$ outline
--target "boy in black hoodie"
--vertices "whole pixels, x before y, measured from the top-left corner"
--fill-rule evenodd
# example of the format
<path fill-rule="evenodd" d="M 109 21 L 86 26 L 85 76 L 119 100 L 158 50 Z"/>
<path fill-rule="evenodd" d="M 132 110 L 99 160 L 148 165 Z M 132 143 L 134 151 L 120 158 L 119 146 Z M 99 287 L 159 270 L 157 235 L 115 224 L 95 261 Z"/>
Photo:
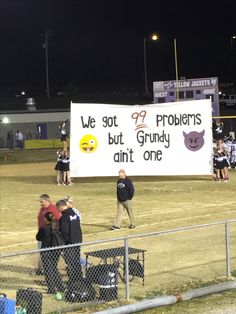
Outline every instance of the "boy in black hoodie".
<path fill-rule="evenodd" d="M 132 203 L 131 201 L 134 195 L 134 187 L 132 182 L 126 175 L 125 170 L 121 169 L 119 172 L 119 178 L 117 181 L 117 213 L 114 224 L 111 228 L 111 230 L 119 230 L 122 221 L 122 217 L 124 209 L 126 210 L 128 214 L 130 219 L 130 223 L 129 227 L 130 229 L 134 229 L 135 228 L 134 217 L 132 207 Z"/>
<path fill-rule="evenodd" d="M 77 244 L 82 243 L 82 233 L 80 223 L 80 219 L 78 215 L 74 211 L 72 208 L 68 208 L 67 204 L 65 200 L 60 200 L 55 204 L 62 215 L 59 221 L 60 229 L 64 239 L 66 245 Z M 82 282 L 83 278 L 82 271 L 80 263 L 80 245 L 76 246 L 70 247 L 64 249 L 64 255 L 65 261 L 67 265 L 68 283 L 68 288 L 70 289 L 76 283 Z"/>

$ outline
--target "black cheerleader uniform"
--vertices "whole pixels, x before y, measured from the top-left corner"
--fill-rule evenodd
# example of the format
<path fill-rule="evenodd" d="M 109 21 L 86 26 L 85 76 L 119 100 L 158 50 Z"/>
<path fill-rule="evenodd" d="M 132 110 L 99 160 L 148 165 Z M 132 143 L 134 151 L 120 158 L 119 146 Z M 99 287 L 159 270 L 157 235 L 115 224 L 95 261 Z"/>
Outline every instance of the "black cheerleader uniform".
<path fill-rule="evenodd" d="M 61 155 L 59 155 L 57 159 L 57 162 L 55 168 L 56 171 L 64 171 L 62 170 L 63 166 L 62 159 L 64 157 Z"/>
<path fill-rule="evenodd" d="M 67 141 L 67 136 L 65 128 L 62 127 L 61 130 L 61 142 L 63 142 Z"/>
<path fill-rule="evenodd" d="M 65 171 L 70 171 L 70 165 L 69 167 L 70 163 L 70 158 L 67 156 L 63 158 L 62 161 L 62 171 L 67 172 Z"/>
<path fill-rule="evenodd" d="M 215 124 L 213 128 L 213 136 L 215 140 L 222 140 L 223 138 L 223 125 L 222 123 L 220 124 Z"/>
<path fill-rule="evenodd" d="M 223 159 L 224 167 L 230 168 L 228 167 L 230 166 L 229 163 L 227 155 L 224 155 Z"/>
<path fill-rule="evenodd" d="M 220 154 L 221 155 L 217 155 L 215 158 L 216 165 L 216 169 L 224 169 L 225 165 L 224 156 Z"/>

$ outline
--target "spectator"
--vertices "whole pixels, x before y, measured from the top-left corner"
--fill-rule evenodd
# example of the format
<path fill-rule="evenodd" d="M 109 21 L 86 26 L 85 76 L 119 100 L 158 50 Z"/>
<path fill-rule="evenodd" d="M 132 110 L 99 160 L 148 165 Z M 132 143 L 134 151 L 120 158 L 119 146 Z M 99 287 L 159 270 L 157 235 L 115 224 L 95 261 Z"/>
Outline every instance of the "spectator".
<path fill-rule="evenodd" d="M 61 277 L 57 267 L 59 261 L 61 250 L 60 249 L 54 250 L 41 251 L 40 255 L 41 257 L 46 284 L 48 288 L 48 293 L 53 294 L 59 291 L 63 293 L 64 289 Z M 58 221 L 56 221 L 52 212 L 49 211 L 44 214 L 45 221 L 45 225 L 40 228 L 36 236 L 37 240 L 42 242 L 41 249 L 58 246 L 64 245 L 63 238 L 59 230 L 59 226 Z"/>
<path fill-rule="evenodd" d="M 18 133 L 19 135 L 19 130 L 17 130 L 15 134 L 16 147 L 19 147 L 19 140 Z"/>
<path fill-rule="evenodd" d="M 22 132 L 20 130 L 18 134 L 19 145 L 20 149 L 23 149 L 24 147 L 24 136 Z"/>
<path fill-rule="evenodd" d="M 82 233 L 80 223 L 80 219 L 78 215 L 76 215 L 72 208 L 68 208 L 66 200 L 60 200 L 56 203 L 57 209 L 62 213 L 60 220 L 59 219 L 60 230 L 63 236 L 66 245 L 77 244 L 82 243 Z M 73 286 L 77 283 L 82 283 L 83 279 L 82 271 L 80 263 L 80 245 L 76 246 L 70 247 L 64 249 L 64 256 L 67 267 L 68 281 L 68 290 L 73 289 Z"/>
<path fill-rule="evenodd" d="M 12 149 L 13 149 L 14 145 L 14 135 L 12 130 L 10 130 L 7 134 L 7 148 Z"/>
<path fill-rule="evenodd" d="M 26 133 L 26 138 L 27 140 L 31 140 L 32 138 L 32 132 L 29 130 L 27 130 Z"/>
<path fill-rule="evenodd" d="M 24 138 L 23 133 L 19 130 L 17 130 L 15 135 L 16 139 L 16 146 L 20 148 L 21 149 L 25 148 L 24 147 Z"/>
<path fill-rule="evenodd" d="M 45 226 L 45 217 L 46 212 L 51 212 L 55 218 L 58 222 L 61 216 L 60 212 L 58 211 L 56 206 L 52 204 L 50 198 L 48 194 L 42 194 L 40 197 L 40 205 L 41 207 L 39 211 L 38 218 L 38 230 L 43 227 Z M 42 274 L 42 266 L 40 257 L 38 263 L 38 267 L 36 270 L 36 274 Z M 41 249 L 41 246 L 42 244 L 40 240 L 38 243 L 38 248 Z"/>
<path fill-rule="evenodd" d="M 80 223 L 81 221 L 81 214 L 78 209 L 74 207 L 73 201 L 71 197 L 70 196 L 66 196 L 64 200 L 66 201 L 66 206 L 67 204 L 68 208 L 71 208 L 80 219 Z"/>

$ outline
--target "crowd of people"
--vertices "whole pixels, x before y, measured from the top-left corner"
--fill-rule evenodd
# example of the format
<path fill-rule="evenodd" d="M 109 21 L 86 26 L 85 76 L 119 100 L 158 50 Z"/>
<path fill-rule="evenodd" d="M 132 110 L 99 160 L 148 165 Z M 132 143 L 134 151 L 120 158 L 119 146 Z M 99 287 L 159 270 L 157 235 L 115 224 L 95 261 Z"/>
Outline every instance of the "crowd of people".
<path fill-rule="evenodd" d="M 7 148 L 12 149 L 14 149 L 14 147 L 20 147 L 18 148 L 23 149 L 24 147 L 24 136 L 21 130 L 16 130 L 15 135 L 14 133 L 11 129 L 7 134 Z"/>
<path fill-rule="evenodd" d="M 47 287 L 48 287 L 48 293 L 53 294 L 57 292 L 63 292 L 65 288 L 70 289 L 72 288 L 75 282 L 80 283 L 83 277 L 80 261 L 80 246 L 69 247 L 72 244 L 78 244 L 82 242 L 82 232 L 80 223 L 81 217 L 79 212 L 73 205 L 73 201 L 68 197 L 67 197 L 56 202 L 56 206 L 52 203 L 48 194 L 42 194 L 40 197 L 40 203 L 41 207 L 38 216 L 38 231 L 36 235 L 36 238 L 38 242 L 38 247 L 41 249 L 63 246 L 68 246 L 68 247 L 63 249 L 45 250 L 41 250 L 37 269 L 36 270 L 36 275 L 44 274 Z M 60 257 L 62 254 L 65 261 L 68 278 L 67 286 L 62 281 L 62 277 L 58 270 L 58 264 Z"/>
<path fill-rule="evenodd" d="M 223 127 L 224 126 L 222 122 L 218 120 L 213 125 L 213 165 L 214 169 L 213 176 L 213 180 L 217 182 L 229 182 L 229 169 L 232 168 L 236 169 L 236 140 L 231 136 L 227 136 L 229 137 L 224 136 Z"/>
<path fill-rule="evenodd" d="M 49 194 L 42 194 L 39 199 L 40 203 L 40 208 L 38 216 L 38 230 L 36 237 L 40 251 L 40 257 L 38 262 L 38 266 L 36 270 L 36 275 L 44 275 L 49 294 L 54 294 L 57 292 L 72 291 L 76 285 L 78 286 L 83 285 L 84 279 L 81 265 L 80 244 L 82 241 L 81 216 L 80 212 L 75 207 L 71 198 L 66 197 L 56 202 L 56 205 L 52 204 Z M 130 224 L 128 228 L 132 229 L 136 228 L 132 206 L 132 201 L 134 194 L 134 186 L 131 180 L 127 177 L 124 169 L 120 169 L 117 184 L 117 213 L 111 230 L 119 230 L 121 225 L 123 212 L 126 211 L 130 220 Z M 67 283 L 62 282 L 62 277 L 58 269 L 59 258 L 63 256 L 66 267 L 68 279 Z"/>
<path fill-rule="evenodd" d="M 17 131 L 10 130 L 7 132 L 6 141 L 6 146 L 8 149 L 12 149 L 17 148 L 23 149 L 25 140 L 40 139 L 41 137 L 41 132 L 37 129 L 32 135 L 32 133 L 28 128 L 23 134 L 22 130 L 15 130 Z M 67 141 L 68 133 L 67 135 L 66 125 L 69 120 L 68 118 L 67 120 L 61 123 L 60 123 L 59 127 L 61 136 L 61 141 L 63 144 L 63 151 L 68 151 L 67 145 Z"/>

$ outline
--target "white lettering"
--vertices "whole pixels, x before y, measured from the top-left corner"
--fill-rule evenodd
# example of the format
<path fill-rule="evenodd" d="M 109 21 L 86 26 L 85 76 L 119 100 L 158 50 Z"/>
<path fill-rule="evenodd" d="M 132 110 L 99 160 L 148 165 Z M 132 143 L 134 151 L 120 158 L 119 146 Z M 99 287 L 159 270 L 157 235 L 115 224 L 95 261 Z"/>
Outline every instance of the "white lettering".
<path fill-rule="evenodd" d="M 166 97 L 167 96 L 167 92 L 157 92 L 159 93 L 155 93 L 155 97 Z"/>
<path fill-rule="evenodd" d="M 199 87 L 203 86 L 202 87 L 206 86 L 210 86 L 211 85 L 211 81 L 208 79 L 206 80 L 200 80 L 192 81 L 191 87 Z"/>
<path fill-rule="evenodd" d="M 203 94 L 207 94 L 206 95 L 210 94 L 214 94 L 215 93 L 215 89 L 205 89 L 204 91 L 203 89 Z"/>

